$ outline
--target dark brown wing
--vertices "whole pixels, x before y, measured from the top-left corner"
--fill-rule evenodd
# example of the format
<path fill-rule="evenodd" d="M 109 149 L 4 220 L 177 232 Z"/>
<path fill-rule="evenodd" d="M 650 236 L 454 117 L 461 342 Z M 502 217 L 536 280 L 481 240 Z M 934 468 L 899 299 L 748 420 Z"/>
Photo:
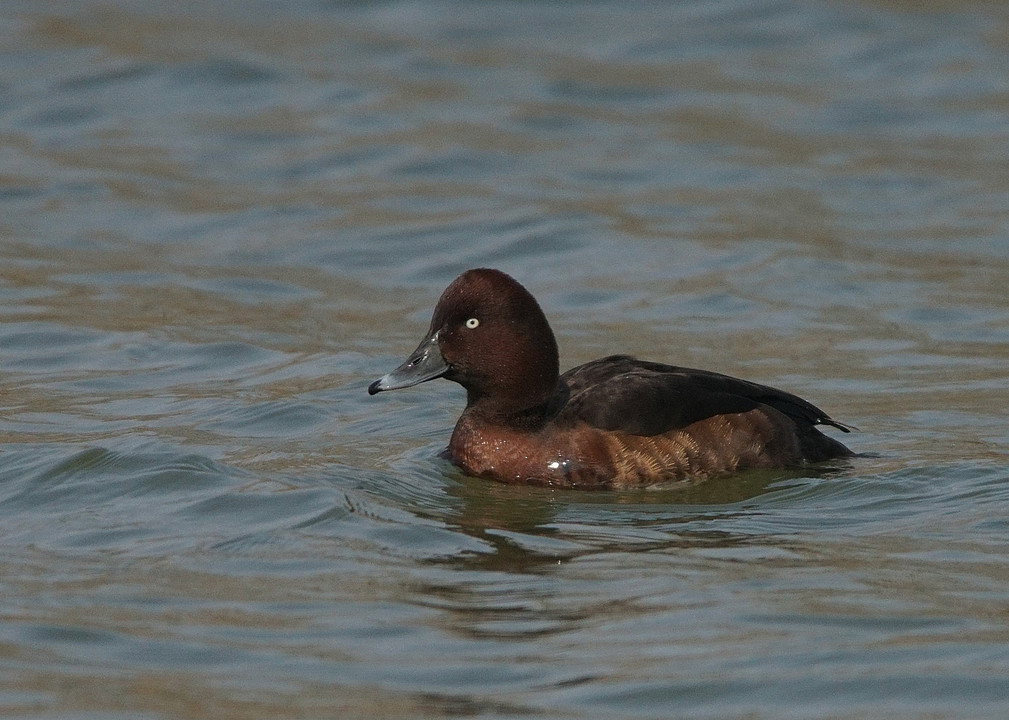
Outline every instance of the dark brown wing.
<path fill-rule="evenodd" d="M 714 415 L 742 413 L 762 405 L 769 406 L 790 417 L 801 429 L 827 423 L 848 433 L 847 427 L 830 419 L 822 410 L 795 395 L 766 386 L 708 371 L 677 367 L 637 360 L 629 356 L 616 355 L 597 360 L 575 368 L 562 375 L 561 380 L 569 389 L 568 399 L 562 413 L 603 429 L 624 431 L 635 435 L 650 436 L 681 428 Z"/>

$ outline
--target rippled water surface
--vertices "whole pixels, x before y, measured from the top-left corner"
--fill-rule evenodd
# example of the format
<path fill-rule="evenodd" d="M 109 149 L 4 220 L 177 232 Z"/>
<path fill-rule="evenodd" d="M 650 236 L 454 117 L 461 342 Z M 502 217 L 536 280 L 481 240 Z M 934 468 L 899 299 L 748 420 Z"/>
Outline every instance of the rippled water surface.
<path fill-rule="evenodd" d="M 12 2 L 0 10 L 0 714 L 34 718 L 532 717 L 537 718 L 1006 718 L 1009 696 L 1009 10 L 993 2 L 323 2 Z M 725 372 L 794 390 L 862 431 L 845 438 L 862 457 L 825 471 L 761 473 L 641 491 L 586 493 L 507 487 L 465 477 L 438 457 L 465 397 L 447 381 L 369 398 L 364 389 L 416 345 L 440 291 L 462 268 L 493 265 L 514 274 L 538 296 L 558 334 L 564 368 L 613 351 Z"/>

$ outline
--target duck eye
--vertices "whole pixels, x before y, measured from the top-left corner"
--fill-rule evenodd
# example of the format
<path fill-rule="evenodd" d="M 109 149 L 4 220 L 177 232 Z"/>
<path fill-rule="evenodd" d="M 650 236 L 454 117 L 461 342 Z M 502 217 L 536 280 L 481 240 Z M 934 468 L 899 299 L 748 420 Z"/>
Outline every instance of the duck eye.
<path fill-rule="evenodd" d="M 479 326 L 480 322 L 479 319 L 474 317 L 469 319 L 465 322 L 465 326 L 470 329 L 473 329 Z"/>

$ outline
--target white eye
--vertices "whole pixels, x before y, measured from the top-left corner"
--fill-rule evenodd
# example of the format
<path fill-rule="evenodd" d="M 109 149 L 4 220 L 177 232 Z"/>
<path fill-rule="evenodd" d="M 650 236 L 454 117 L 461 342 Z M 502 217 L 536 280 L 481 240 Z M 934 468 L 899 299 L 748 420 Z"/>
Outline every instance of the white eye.
<path fill-rule="evenodd" d="M 469 319 L 465 322 L 465 326 L 470 329 L 474 329 L 474 328 L 478 327 L 480 322 L 479 319 L 474 317 Z"/>

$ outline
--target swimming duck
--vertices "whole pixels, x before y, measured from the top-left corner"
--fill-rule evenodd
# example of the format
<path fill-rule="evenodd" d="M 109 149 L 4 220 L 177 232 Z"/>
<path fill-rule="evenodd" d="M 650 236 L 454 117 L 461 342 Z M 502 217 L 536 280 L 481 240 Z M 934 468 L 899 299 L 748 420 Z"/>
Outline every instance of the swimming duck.
<path fill-rule="evenodd" d="M 499 270 L 480 268 L 465 271 L 448 286 L 437 303 L 427 335 L 402 365 L 369 385 L 369 394 L 404 388 L 442 377 L 464 386 L 468 402 L 452 433 L 446 456 L 466 473 L 507 483 L 580 488 L 619 488 L 679 479 L 702 478 L 756 468 L 787 468 L 853 455 L 846 446 L 815 428 L 826 424 L 846 433 L 850 429 L 800 397 L 771 387 L 712 372 L 639 360 L 627 355 L 611 355 L 560 373 L 556 339 L 537 301 L 519 282 Z"/>

